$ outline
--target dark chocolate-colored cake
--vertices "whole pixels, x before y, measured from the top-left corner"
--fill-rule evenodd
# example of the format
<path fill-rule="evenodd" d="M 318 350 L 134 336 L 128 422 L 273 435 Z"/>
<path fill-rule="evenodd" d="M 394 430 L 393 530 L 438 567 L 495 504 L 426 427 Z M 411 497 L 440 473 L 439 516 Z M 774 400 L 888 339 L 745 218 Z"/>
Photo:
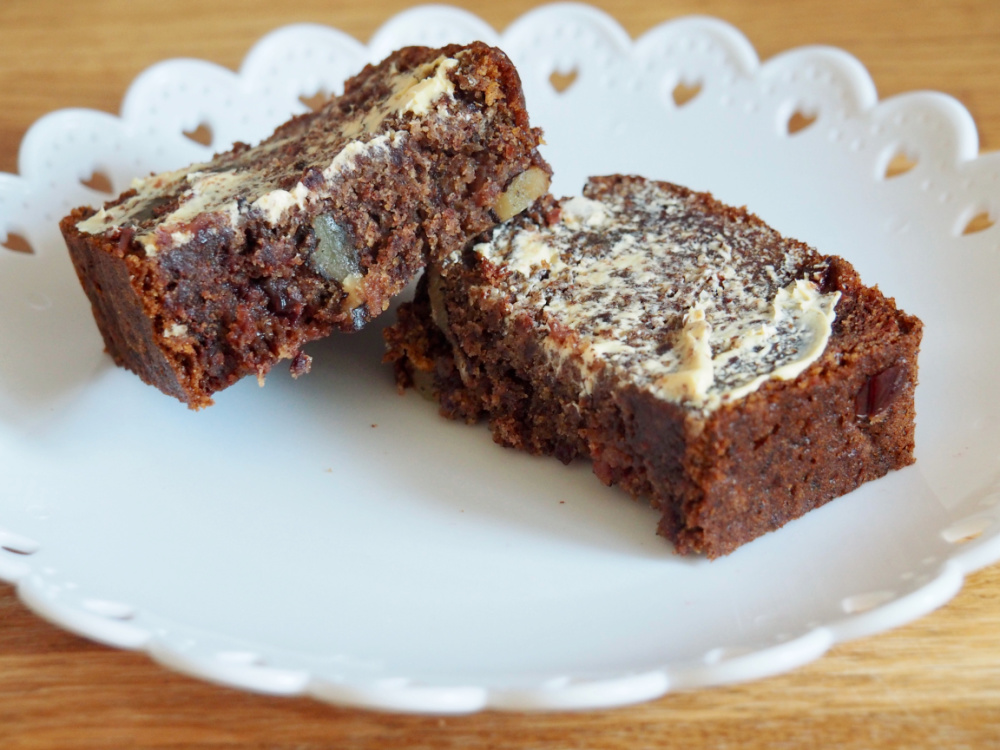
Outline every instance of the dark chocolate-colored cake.
<path fill-rule="evenodd" d="M 344 94 L 317 111 L 294 118 L 257 147 L 241 144 L 203 164 L 134 181 L 133 188 L 99 210 L 77 208 L 60 225 L 111 357 L 146 381 L 195 408 L 210 404 L 212 394 L 250 373 L 261 379 L 279 359 L 290 358 L 295 376 L 309 369 L 302 345 L 337 330 L 355 330 L 387 308 L 389 302 L 432 257 L 442 257 L 464 246 L 469 238 L 523 210 L 547 190 L 550 170 L 537 152 L 541 132 L 530 127 L 518 75 L 503 52 L 477 42 L 467 47 L 405 48 L 347 82 Z"/>
<path fill-rule="evenodd" d="M 647 499 L 663 513 L 659 530 L 680 552 L 720 556 L 842 494 L 913 461 L 914 391 L 922 325 L 874 288 L 864 286 L 848 262 L 783 237 L 754 216 L 678 186 L 631 177 L 592 178 L 581 197 L 558 201 L 546 196 L 529 211 L 432 265 L 386 338 L 401 386 L 429 376 L 445 416 L 473 421 L 486 417 L 497 443 L 563 459 L 590 457 L 599 478 Z"/>

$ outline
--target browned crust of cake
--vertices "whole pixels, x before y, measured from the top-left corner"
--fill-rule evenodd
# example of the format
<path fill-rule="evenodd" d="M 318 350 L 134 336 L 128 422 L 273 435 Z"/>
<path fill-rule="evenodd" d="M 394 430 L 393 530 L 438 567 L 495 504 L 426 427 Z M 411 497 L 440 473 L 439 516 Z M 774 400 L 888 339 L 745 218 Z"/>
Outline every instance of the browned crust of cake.
<path fill-rule="evenodd" d="M 702 553 L 714 559 L 869 481 L 914 462 L 914 393 L 922 325 L 874 288 L 865 287 L 847 260 L 810 251 L 810 267 L 823 268 L 822 291 L 842 293 L 825 353 L 792 381 L 770 380 L 744 398 L 702 415 L 614 377 L 599 378 L 591 394 L 581 395 L 581 383 L 554 369 L 542 347 L 537 318 L 511 315 L 514 300 L 478 295 L 470 301 L 470 289 L 501 285 L 504 272 L 467 250 L 460 265 L 427 271 L 413 302 L 400 308 L 398 323 L 386 330 L 387 360 L 394 364 L 401 388 L 424 372 L 434 372 L 434 389 L 444 415 L 472 422 L 486 418 L 496 443 L 568 461 L 579 455 L 592 459 L 595 473 L 605 484 L 618 484 L 635 497 L 647 499 L 662 512 L 658 532 L 672 542 L 679 554 Z M 714 219 L 767 227 L 747 211 L 722 205 L 708 195 L 661 183 Z M 592 179 L 590 195 L 598 199 L 605 190 L 628 190 L 630 177 Z M 515 221 L 543 226 L 556 208 L 549 198 Z M 434 318 L 447 320 L 446 334 L 435 323 Z"/>
<path fill-rule="evenodd" d="M 552 173 L 537 151 L 541 132 L 530 127 L 517 72 L 502 51 L 476 42 L 468 47 L 453 45 L 438 50 L 416 47 L 402 49 L 377 65 L 370 65 L 346 84 L 344 94 L 319 111 L 302 115 L 279 127 L 268 142 L 288 140 L 263 163 L 247 163 L 249 147 L 241 143 L 213 160 L 211 170 L 251 168 L 274 176 L 273 187 L 285 190 L 322 180 L 321 165 L 310 164 L 303 135 L 325 118 L 338 123 L 388 92 L 392 75 L 461 52 L 461 62 L 450 74 L 458 107 L 470 117 L 414 120 L 403 148 L 392 151 L 392 164 L 363 155 L 356 158 L 356 168 L 316 207 L 290 210 L 276 227 L 249 212 L 237 232 L 206 215 L 192 222 L 193 241 L 152 261 L 135 238 L 137 231 L 177 207 L 177 200 L 155 204 L 137 224 L 99 234 L 82 233 L 76 225 L 96 213 L 92 208 L 77 208 L 60 223 L 65 240 L 111 357 L 150 384 L 198 409 L 212 403 L 211 395 L 247 375 L 264 376 L 279 359 L 292 358 L 294 375 L 309 369 L 302 345 L 337 330 L 352 331 L 382 312 L 431 257 L 451 252 L 498 221 L 493 206 L 513 178 L 532 167 Z M 319 213 L 330 215 L 352 243 L 363 278 L 357 290 L 346 289 L 340 280 L 325 277 L 303 259 L 315 252 L 317 241 L 311 222 Z M 136 194 L 131 190 L 105 206 L 109 209 Z"/>

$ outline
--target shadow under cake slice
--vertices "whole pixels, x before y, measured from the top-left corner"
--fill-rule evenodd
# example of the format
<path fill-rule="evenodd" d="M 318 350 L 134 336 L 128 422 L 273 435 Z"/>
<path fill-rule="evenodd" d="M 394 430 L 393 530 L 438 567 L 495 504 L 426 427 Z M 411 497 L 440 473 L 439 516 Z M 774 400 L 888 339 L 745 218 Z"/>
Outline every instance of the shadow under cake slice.
<path fill-rule="evenodd" d="M 469 238 L 522 210 L 547 189 L 550 170 L 537 151 L 541 132 L 530 127 L 518 75 L 502 51 L 476 43 L 439 49 L 406 47 L 346 82 L 344 94 L 318 110 L 292 119 L 255 148 L 242 144 L 208 162 L 134 181 L 133 188 L 99 210 L 78 207 L 60 226 L 108 350 L 117 363 L 196 409 L 212 403 L 211 395 L 249 374 L 262 378 L 278 360 L 289 358 L 295 375 L 307 371 L 310 361 L 300 347 L 335 330 L 354 331 L 382 312 L 431 257 L 441 257 L 463 246 Z"/>
<path fill-rule="evenodd" d="M 848 262 L 787 239 L 750 214 L 679 186 L 633 177 L 591 178 L 581 197 L 556 201 L 547 195 L 528 212 L 427 269 L 413 302 L 401 307 L 397 323 L 386 331 L 388 353 L 401 387 L 428 378 L 446 416 L 473 421 L 486 417 L 497 443 L 564 460 L 589 456 L 599 479 L 648 500 L 663 513 L 658 529 L 680 552 L 720 556 L 842 494 L 913 461 L 914 397 L 922 325 L 874 288 L 865 287 Z"/>

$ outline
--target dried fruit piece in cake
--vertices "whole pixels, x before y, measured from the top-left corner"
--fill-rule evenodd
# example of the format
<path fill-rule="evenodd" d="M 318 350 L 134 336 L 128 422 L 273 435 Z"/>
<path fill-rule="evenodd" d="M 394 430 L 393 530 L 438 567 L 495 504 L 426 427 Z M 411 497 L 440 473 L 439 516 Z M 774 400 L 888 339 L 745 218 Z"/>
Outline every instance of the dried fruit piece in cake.
<path fill-rule="evenodd" d="M 445 415 L 472 421 L 486 417 L 497 443 L 563 459 L 589 456 L 600 480 L 618 484 L 663 512 L 658 530 L 681 552 L 720 556 L 828 501 L 913 460 L 914 396 L 922 324 L 861 280 L 848 262 L 784 237 L 747 212 L 722 205 L 708 195 L 634 177 L 592 178 L 582 196 L 557 202 L 549 197 L 471 246 L 432 266 L 386 337 L 401 386 L 428 375 Z"/>
<path fill-rule="evenodd" d="M 309 360 L 300 347 L 335 330 L 355 330 L 380 313 L 430 258 L 450 254 L 475 235 L 524 208 L 547 189 L 550 170 L 537 151 L 541 132 L 530 127 L 517 72 L 502 51 L 477 43 L 464 47 L 404 48 L 347 82 L 344 94 L 317 111 L 294 118 L 255 148 L 240 144 L 209 162 L 135 181 L 133 188 L 98 211 L 79 207 L 60 224 L 110 355 L 145 381 L 196 408 L 210 404 L 212 394 L 250 373 L 262 378 L 279 359 L 291 358 L 293 375 L 308 371 Z"/>

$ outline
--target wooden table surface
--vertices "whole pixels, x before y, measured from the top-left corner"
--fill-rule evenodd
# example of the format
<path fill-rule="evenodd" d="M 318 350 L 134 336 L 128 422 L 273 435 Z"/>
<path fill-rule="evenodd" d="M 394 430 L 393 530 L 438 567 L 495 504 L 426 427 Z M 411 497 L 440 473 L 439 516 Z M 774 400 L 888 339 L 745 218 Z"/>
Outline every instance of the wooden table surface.
<path fill-rule="evenodd" d="M 821 659 L 792 673 L 742 685 L 673 694 L 643 705 L 607 711 L 532 715 L 493 713 L 451 718 L 391 715 L 336 708 L 307 699 L 272 698 L 210 685 L 166 671 L 141 654 L 108 649 L 66 633 L 34 616 L 18 601 L 11 586 L 0 584 L 0 747 L 7 748 L 392 748 L 508 747 L 519 748 L 770 747 L 1000 747 L 1000 566 L 971 575 L 961 593 L 948 605 L 917 622 L 888 633 L 838 646 Z M 365 41 L 385 19 L 408 6 L 396 0 L 300 0 L 290 3 L 123 0 L 1 0 L 0 5 L 0 171 L 16 172 L 18 143 L 30 124 L 49 110 L 84 107 L 116 112 L 127 85 L 142 70 L 160 59 L 190 56 L 235 68 L 255 40 L 274 27 L 310 20 L 337 27 Z M 982 0 L 936 3 L 931 0 L 762 1 L 602 0 L 596 4 L 615 15 L 633 37 L 663 21 L 690 13 L 714 14 L 740 27 L 764 59 L 789 48 L 807 44 L 832 44 L 855 54 L 870 71 L 882 97 L 916 89 L 942 90 L 964 102 L 977 122 L 983 151 L 1000 149 L 1000 1 Z M 519 0 L 485 9 L 461 2 L 500 29 L 534 4 Z"/>

